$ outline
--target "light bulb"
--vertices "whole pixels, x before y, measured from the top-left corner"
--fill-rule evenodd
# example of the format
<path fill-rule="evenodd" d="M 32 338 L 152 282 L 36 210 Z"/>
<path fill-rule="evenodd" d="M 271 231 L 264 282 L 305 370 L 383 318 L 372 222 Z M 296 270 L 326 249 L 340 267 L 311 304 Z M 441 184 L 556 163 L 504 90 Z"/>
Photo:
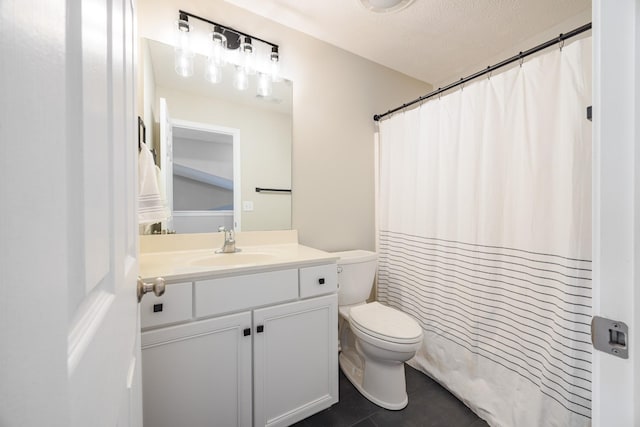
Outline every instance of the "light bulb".
<path fill-rule="evenodd" d="M 257 92 L 259 96 L 266 97 L 270 96 L 272 93 L 272 86 L 271 77 L 264 73 L 259 73 L 258 77 L 258 81 Z"/>
<path fill-rule="evenodd" d="M 243 67 L 237 65 L 236 70 L 234 77 L 234 87 L 238 90 L 245 90 L 249 87 L 249 82 L 248 77 Z"/>

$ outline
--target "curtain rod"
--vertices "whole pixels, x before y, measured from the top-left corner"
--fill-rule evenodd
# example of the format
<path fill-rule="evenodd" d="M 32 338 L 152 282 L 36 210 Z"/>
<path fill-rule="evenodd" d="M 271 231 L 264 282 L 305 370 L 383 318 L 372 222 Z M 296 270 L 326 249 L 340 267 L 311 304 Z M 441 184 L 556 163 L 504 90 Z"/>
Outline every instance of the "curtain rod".
<path fill-rule="evenodd" d="M 381 114 L 375 114 L 372 119 L 377 122 L 384 117 L 394 113 L 407 107 L 425 100 L 488 73 L 529 56 L 549 47 L 589 30 L 592 28 L 592 23 L 588 23 L 569 32 L 564 34 L 561 33 L 558 37 L 536 46 L 524 52 L 519 52 L 519 54 L 495 64 L 450 84 L 431 92 L 405 104 Z"/>

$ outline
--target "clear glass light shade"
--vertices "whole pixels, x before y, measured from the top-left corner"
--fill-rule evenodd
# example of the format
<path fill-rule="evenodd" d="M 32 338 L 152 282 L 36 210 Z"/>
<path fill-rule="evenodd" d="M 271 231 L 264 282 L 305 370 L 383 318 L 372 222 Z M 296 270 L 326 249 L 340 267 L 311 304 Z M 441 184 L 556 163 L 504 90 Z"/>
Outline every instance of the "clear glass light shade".
<path fill-rule="evenodd" d="M 226 62 L 227 38 L 222 33 L 218 31 L 214 31 L 211 36 L 212 42 L 210 49 L 209 56 L 209 60 L 213 60 L 217 66 L 223 66 Z"/>
<path fill-rule="evenodd" d="M 193 75 L 194 69 L 194 56 L 192 52 L 184 51 L 176 47 L 175 52 L 175 70 L 177 74 L 183 77 L 189 77 Z"/>
<path fill-rule="evenodd" d="M 280 62 L 278 61 L 271 61 L 270 64 L 270 72 L 271 78 L 273 82 L 278 82 L 282 80 L 281 76 L 280 75 Z"/>
<path fill-rule="evenodd" d="M 279 52 L 277 48 L 273 47 L 271 52 L 269 64 L 270 68 L 270 72 L 272 81 L 277 82 L 281 81 L 280 70 Z"/>
<path fill-rule="evenodd" d="M 205 68 L 205 76 L 206 80 L 214 84 L 222 82 L 222 66 L 218 65 L 211 57 L 206 61 Z"/>
<path fill-rule="evenodd" d="M 175 62 L 175 70 L 177 74 L 184 77 L 188 77 L 193 75 L 193 71 L 194 55 L 191 47 L 190 36 L 192 27 L 187 20 L 181 19 L 176 22 L 176 33 L 175 56 L 174 60 Z"/>
<path fill-rule="evenodd" d="M 247 74 L 255 74 L 256 70 L 255 57 L 254 50 L 249 37 L 245 37 L 244 42 L 240 44 L 239 48 L 241 57 L 241 64 Z"/>
<path fill-rule="evenodd" d="M 244 90 L 248 89 L 249 84 L 249 80 L 248 76 L 243 67 L 237 65 L 234 77 L 234 83 L 233 81 L 234 87 L 238 90 Z"/>
<path fill-rule="evenodd" d="M 185 51 L 191 51 L 190 41 L 190 37 L 192 26 L 188 21 L 184 20 L 178 20 L 176 23 L 176 40 L 175 44 L 176 48 Z"/>
<path fill-rule="evenodd" d="M 259 96 L 266 97 L 270 96 L 272 93 L 272 83 L 271 76 L 264 73 L 258 73 L 257 93 Z"/>

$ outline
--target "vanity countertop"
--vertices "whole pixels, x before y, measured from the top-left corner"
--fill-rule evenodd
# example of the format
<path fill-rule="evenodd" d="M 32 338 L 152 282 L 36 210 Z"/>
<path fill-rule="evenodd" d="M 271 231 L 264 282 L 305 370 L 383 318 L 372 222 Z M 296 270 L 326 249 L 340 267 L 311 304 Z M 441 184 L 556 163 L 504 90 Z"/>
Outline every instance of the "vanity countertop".
<path fill-rule="evenodd" d="M 334 262 L 339 258 L 333 254 L 298 244 L 297 232 L 293 231 L 259 232 L 241 232 L 236 234 L 236 246 L 241 252 L 226 254 L 218 254 L 214 252 L 221 247 L 223 240 L 222 233 L 208 233 L 152 236 L 140 236 L 140 276 L 145 280 L 151 280 L 162 276 L 168 284 L 188 280 L 255 273 L 290 267 L 294 268 Z"/>

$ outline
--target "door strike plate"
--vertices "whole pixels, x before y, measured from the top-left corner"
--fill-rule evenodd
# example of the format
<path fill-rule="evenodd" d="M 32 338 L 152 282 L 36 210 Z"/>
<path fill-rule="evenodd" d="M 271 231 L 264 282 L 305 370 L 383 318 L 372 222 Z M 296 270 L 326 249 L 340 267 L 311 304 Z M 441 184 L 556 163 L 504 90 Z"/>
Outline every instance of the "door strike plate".
<path fill-rule="evenodd" d="M 624 359 L 628 359 L 628 338 L 629 334 L 628 327 L 624 322 L 593 316 L 591 324 L 591 332 L 592 342 L 595 349 L 605 352 Z"/>

